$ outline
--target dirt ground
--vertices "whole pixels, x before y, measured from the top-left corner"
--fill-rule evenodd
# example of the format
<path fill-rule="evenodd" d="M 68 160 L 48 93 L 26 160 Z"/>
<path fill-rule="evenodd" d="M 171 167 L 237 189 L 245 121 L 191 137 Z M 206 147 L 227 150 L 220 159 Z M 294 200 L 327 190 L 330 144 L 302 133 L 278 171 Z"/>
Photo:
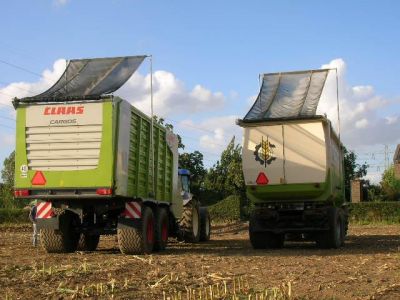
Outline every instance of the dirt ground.
<path fill-rule="evenodd" d="M 400 225 L 358 226 L 351 226 L 345 247 L 337 250 L 317 249 L 312 242 L 287 242 L 284 249 L 276 250 L 253 250 L 248 240 L 247 224 L 214 225 L 212 240 L 206 243 L 196 244 L 188 244 L 171 241 L 167 251 L 147 256 L 124 256 L 119 251 L 114 236 L 106 236 L 101 238 L 98 252 L 78 252 L 70 254 L 47 254 L 40 248 L 31 247 L 30 236 L 31 232 L 29 227 L 0 227 L 0 297 L 7 299 L 64 299 L 85 297 L 107 299 L 160 299 L 167 298 L 173 290 L 182 291 L 185 299 L 185 290 L 210 285 L 228 284 L 228 289 L 232 289 L 235 279 L 248 289 L 256 291 L 290 284 L 292 297 L 296 299 L 400 299 Z"/>

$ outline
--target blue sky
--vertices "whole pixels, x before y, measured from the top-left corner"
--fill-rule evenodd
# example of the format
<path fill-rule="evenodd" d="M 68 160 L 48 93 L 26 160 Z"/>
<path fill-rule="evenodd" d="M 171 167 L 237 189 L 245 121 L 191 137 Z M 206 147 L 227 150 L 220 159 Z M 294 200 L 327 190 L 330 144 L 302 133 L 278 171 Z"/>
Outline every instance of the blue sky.
<path fill-rule="evenodd" d="M 157 113 L 168 118 L 182 135 L 188 151 L 198 149 L 204 153 L 206 165 L 210 166 L 218 157 L 220 151 L 233 134 L 240 135 L 240 130 L 234 123 L 235 117 L 243 117 L 250 105 L 250 98 L 258 93 L 258 73 L 319 68 L 327 63 L 340 69 L 343 104 L 343 140 L 348 147 L 355 150 L 372 165 L 383 165 L 378 157 L 387 143 L 392 150 L 399 141 L 399 77 L 396 72 L 400 69 L 399 54 L 400 3 L 396 1 L 120 1 L 41 0 L 37 1 L 5 1 L 0 4 L 2 24 L 0 31 L 0 103 L 6 104 L 12 96 L 25 96 L 26 89 L 41 92 L 62 70 L 61 59 L 146 54 L 152 54 L 154 58 L 155 82 L 159 84 L 155 97 Z M 12 129 L 6 127 L 14 127 L 12 109 L 0 104 L 0 139 L 2 146 L 0 150 L 0 162 L 14 148 Z M 132 89 L 140 84 L 147 85 L 148 62 L 121 94 L 145 110 L 146 104 L 145 96 Z M 378 166 L 369 171 L 378 179 Z M 40 78 L 47 69 L 46 83 Z M 327 110 L 333 102 L 326 101 Z M 372 153 L 378 154 L 372 161 Z M 9 64 L 28 70 L 24 71 Z M 383 135 L 382 131 L 392 132 Z"/>

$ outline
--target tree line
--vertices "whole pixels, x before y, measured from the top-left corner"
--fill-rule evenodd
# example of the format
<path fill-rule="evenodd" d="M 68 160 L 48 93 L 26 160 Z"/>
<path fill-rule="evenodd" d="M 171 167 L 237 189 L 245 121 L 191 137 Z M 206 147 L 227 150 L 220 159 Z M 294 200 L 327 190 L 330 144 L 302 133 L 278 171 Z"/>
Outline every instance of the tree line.
<path fill-rule="evenodd" d="M 179 136 L 179 147 L 183 153 L 179 154 L 179 168 L 188 169 L 191 173 L 191 189 L 193 194 L 201 201 L 203 205 L 211 205 L 231 195 L 241 196 L 241 206 L 246 206 L 247 202 L 245 192 L 245 186 L 242 168 L 242 146 L 236 142 L 235 137 L 233 137 L 227 146 L 222 152 L 218 161 L 210 168 L 205 168 L 203 159 L 203 155 L 200 151 L 188 152 L 184 152 L 185 146 Z M 372 184 L 367 180 L 364 181 L 364 186 L 367 191 L 369 201 L 395 201 L 399 199 L 400 195 L 400 180 L 395 179 L 393 165 L 383 173 L 382 179 L 379 184 Z M 0 207 L 13 208 L 18 207 L 22 207 L 28 203 L 13 197 L 15 152 L 13 152 L 4 160 L 1 175 L 2 181 L 0 192 Z M 354 179 L 361 179 L 366 176 L 368 166 L 366 163 L 360 164 L 356 163 L 357 157 L 355 153 L 344 148 L 344 166 L 345 176 L 344 180 L 346 201 L 350 201 L 350 182 Z M 157 122 L 172 129 L 172 125 L 164 124 L 164 119 L 156 119 Z"/>

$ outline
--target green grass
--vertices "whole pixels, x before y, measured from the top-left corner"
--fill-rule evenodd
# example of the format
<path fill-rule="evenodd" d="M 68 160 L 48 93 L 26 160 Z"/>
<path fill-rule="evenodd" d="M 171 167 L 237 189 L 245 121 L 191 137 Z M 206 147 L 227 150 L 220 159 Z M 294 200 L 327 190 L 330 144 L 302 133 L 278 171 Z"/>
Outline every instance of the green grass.
<path fill-rule="evenodd" d="M 6 224 L 8 223 L 13 224 L 26 223 L 30 222 L 29 219 L 29 210 L 16 208 L 0 208 L 0 224 Z"/>

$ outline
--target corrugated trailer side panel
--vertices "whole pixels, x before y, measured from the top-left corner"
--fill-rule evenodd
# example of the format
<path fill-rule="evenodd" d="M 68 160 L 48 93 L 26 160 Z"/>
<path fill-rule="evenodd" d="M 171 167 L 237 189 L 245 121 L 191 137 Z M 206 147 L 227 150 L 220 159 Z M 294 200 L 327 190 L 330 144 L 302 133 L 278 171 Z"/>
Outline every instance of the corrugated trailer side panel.
<path fill-rule="evenodd" d="M 166 136 L 166 130 L 157 124 L 153 124 L 154 158 L 154 173 L 152 170 L 153 165 L 151 151 L 151 120 L 135 108 L 131 106 L 130 139 L 128 177 L 128 194 L 133 197 L 138 198 L 147 199 L 151 198 L 160 201 L 172 202 L 172 180 L 173 156 L 171 151 L 167 145 Z M 155 180 L 153 184 L 153 172 L 155 176 Z"/>

